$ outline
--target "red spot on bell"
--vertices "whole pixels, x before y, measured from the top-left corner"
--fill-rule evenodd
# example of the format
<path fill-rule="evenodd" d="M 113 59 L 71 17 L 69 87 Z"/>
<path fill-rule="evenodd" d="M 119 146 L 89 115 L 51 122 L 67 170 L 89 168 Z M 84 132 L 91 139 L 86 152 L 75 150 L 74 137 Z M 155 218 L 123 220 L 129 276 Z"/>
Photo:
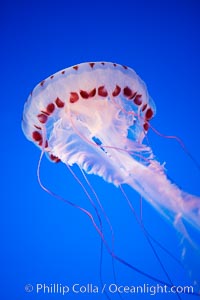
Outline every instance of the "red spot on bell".
<path fill-rule="evenodd" d="M 35 128 L 39 130 L 43 129 L 42 128 L 36 125 L 34 125 Z"/>
<path fill-rule="evenodd" d="M 70 103 L 74 103 L 78 101 L 79 97 L 77 93 L 75 92 L 71 92 L 70 95 L 70 100 L 69 98 Z"/>
<path fill-rule="evenodd" d="M 107 89 L 106 91 L 105 86 L 100 86 L 98 89 L 98 95 L 104 97 L 106 97 L 108 94 Z"/>
<path fill-rule="evenodd" d="M 64 107 L 65 103 L 59 98 L 57 97 L 55 101 L 56 104 L 58 108 L 60 108 Z"/>
<path fill-rule="evenodd" d="M 49 117 L 45 114 L 42 113 L 37 116 L 40 123 L 44 123 L 42 124 L 46 123 L 46 122 L 48 118 Z"/>
<path fill-rule="evenodd" d="M 127 86 L 123 89 L 123 91 L 124 95 L 128 98 L 130 99 L 132 97 L 133 93 L 132 89 Z"/>
<path fill-rule="evenodd" d="M 117 84 L 116 86 L 113 92 L 112 91 L 112 96 L 115 97 L 119 95 L 121 91 L 121 89 Z"/>
<path fill-rule="evenodd" d="M 89 93 L 87 91 L 81 90 L 80 89 L 80 94 L 83 99 L 88 99 L 89 97 Z"/>
<path fill-rule="evenodd" d="M 54 113 L 52 112 L 55 110 L 55 106 L 54 103 L 51 103 L 47 105 L 46 110 L 48 114 Z"/>
<path fill-rule="evenodd" d="M 60 162 L 60 159 L 52 154 L 51 153 L 50 158 L 51 160 L 56 163 Z"/>
<path fill-rule="evenodd" d="M 32 133 L 33 140 L 37 142 L 41 142 L 42 140 L 42 135 L 39 133 L 41 132 L 35 131 Z"/>
<path fill-rule="evenodd" d="M 153 117 L 153 112 L 151 108 L 148 108 L 145 115 L 146 119 L 149 120 Z"/>
<path fill-rule="evenodd" d="M 137 94 L 139 95 L 136 95 L 133 101 L 137 106 L 138 104 L 138 106 L 142 104 L 142 98 L 141 100 L 142 96 L 143 95 Z"/>
<path fill-rule="evenodd" d="M 96 88 L 95 88 L 89 92 L 89 97 L 94 97 L 96 94 Z"/>
<path fill-rule="evenodd" d="M 142 112 L 143 110 L 144 112 L 147 107 L 147 104 L 144 104 L 142 108 Z"/>
<path fill-rule="evenodd" d="M 149 124 L 148 123 L 144 123 L 143 127 L 145 131 L 148 131 L 149 127 Z"/>
<path fill-rule="evenodd" d="M 78 66 L 76 65 L 77 66 L 73 66 L 74 71 L 75 70 L 78 70 Z"/>
<path fill-rule="evenodd" d="M 93 68 L 95 64 L 96 63 L 91 63 L 93 62 L 89 63 L 90 67 Z"/>
<path fill-rule="evenodd" d="M 48 141 L 46 140 L 44 147 L 47 148 L 48 146 Z M 39 143 L 39 146 L 43 146 L 43 142 L 42 139 Z"/>

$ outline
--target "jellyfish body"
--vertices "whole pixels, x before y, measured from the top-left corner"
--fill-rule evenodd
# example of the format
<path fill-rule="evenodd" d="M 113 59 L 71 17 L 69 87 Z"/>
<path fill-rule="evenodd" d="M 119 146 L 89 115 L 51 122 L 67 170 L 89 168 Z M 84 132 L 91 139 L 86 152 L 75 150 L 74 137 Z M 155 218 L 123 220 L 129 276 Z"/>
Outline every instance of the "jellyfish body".
<path fill-rule="evenodd" d="M 155 104 L 149 96 L 145 84 L 131 68 L 113 63 L 101 62 L 94 63 L 84 63 L 63 70 L 51 76 L 37 85 L 30 95 L 24 107 L 22 126 L 24 133 L 29 140 L 33 142 L 44 151 L 51 160 L 55 162 L 61 161 L 69 166 L 76 164 L 87 173 L 99 175 L 105 180 L 117 186 L 124 184 L 128 184 L 169 220 L 174 224 L 178 224 L 177 220 L 183 219 L 200 229 L 200 198 L 185 193 L 168 179 L 163 168 L 155 158 L 151 148 L 143 143 L 149 127 L 149 121 L 155 114 Z"/>

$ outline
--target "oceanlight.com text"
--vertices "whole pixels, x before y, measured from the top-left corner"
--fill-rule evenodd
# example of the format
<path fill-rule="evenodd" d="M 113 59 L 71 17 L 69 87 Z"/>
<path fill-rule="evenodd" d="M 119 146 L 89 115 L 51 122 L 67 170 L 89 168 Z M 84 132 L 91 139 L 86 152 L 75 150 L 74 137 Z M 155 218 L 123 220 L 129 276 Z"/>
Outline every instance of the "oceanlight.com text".
<path fill-rule="evenodd" d="M 115 284 L 110 284 L 109 287 L 109 292 L 112 293 L 116 293 L 125 294 L 129 293 L 136 294 L 149 294 L 153 296 L 157 294 L 172 293 L 183 294 L 181 293 L 192 294 L 194 290 L 193 286 L 173 286 L 169 287 L 166 285 L 162 285 L 158 284 L 154 285 L 146 284 L 134 286 L 135 285 L 127 286 L 122 286 Z"/>
<path fill-rule="evenodd" d="M 101 294 L 105 293 L 114 294 L 118 293 L 119 294 L 148 294 L 152 296 L 159 294 L 193 294 L 194 290 L 193 286 L 170 286 L 157 284 L 155 285 L 151 285 L 147 283 L 140 285 L 121 285 L 114 283 L 107 284 L 105 283 L 102 285 L 98 285 L 91 283 L 82 284 L 78 283 L 75 283 L 71 285 L 58 283 L 36 283 L 35 285 L 29 284 L 25 284 L 25 291 L 29 293 L 33 292 L 37 294 L 59 294 L 64 296 L 71 294 Z"/>

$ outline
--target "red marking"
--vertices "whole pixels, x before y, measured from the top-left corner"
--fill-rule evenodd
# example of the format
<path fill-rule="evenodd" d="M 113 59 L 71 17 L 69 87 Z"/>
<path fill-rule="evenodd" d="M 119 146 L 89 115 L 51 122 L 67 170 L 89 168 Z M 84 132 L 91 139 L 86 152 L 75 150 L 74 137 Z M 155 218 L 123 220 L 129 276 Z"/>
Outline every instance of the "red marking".
<path fill-rule="evenodd" d="M 96 88 L 95 88 L 89 92 L 89 97 L 94 97 L 96 93 Z"/>
<path fill-rule="evenodd" d="M 47 105 L 46 110 L 48 114 L 54 113 L 52 112 L 55 110 L 55 106 L 54 103 L 51 103 Z"/>
<path fill-rule="evenodd" d="M 87 91 L 81 90 L 80 89 L 80 94 L 83 99 L 88 99 L 89 97 L 89 93 Z"/>
<path fill-rule="evenodd" d="M 54 75 L 52 75 L 51 74 L 50 79 L 53 79 L 54 77 Z"/>
<path fill-rule="evenodd" d="M 74 68 L 72 69 L 78 70 L 78 66 L 77 65 L 72 67 Z"/>
<path fill-rule="evenodd" d="M 148 123 L 144 123 L 143 127 L 145 131 L 148 131 L 149 127 L 149 124 Z"/>
<path fill-rule="evenodd" d="M 153 112 L 151 108 L 148 108 L 145 115 L 146 119 L 149 120 L 153 117 Z"/>
<path fill-rule="evenodd" d="M 69 98 L 70 103 L 74 103 L 78 101 L 79 97 L 79 95 L 75 92 L 71 92 L 70 95 L 70 100 Z"/>
<path fill-rule="evenodd" d="M 37 142 L 41 142 L 42 140 L 42 135 L 39 133 L 41 132 L 35 131 L 32 133 L 33 140 Z"/>
<path fill-rule="evenodd" d="M 42 135 L 39 133 L 41 132 L 35 131 L 32 133 L 33 140 L 40 143 L 39 144 L 41 147 L 43 143 Z M 48 141 L 46 141 L 45 144 L 45 148 L 49 147 L 48 146 Z"/>
<path fill-rule="evenodd" d="M 39 130 L 43 129 L 42 128 L 36 125 L 34 125 L 35 128 Z"/>
<path fill-rule="evenodd" d="M 142 108 L 142 112 L 143 111 L 146 109 L 147 105 L 148 104 L 144 104 Z"/>
<path fill-rule="evenodd" d="M 96 88 L 95 88 L 89 92 L 82 90 L 80 90 L 80 94 L 83 99 L 87 99 L 91 97 L 94 97 L 96 93 Z"/>
<path fill-rule="evenodd" d="M 119 95 L 121 91 L 121 89 L 117 84 L 116 86 L 113 92 L 112 91 L 112 96 L 114 96 L 114 97 Z"/>
<path fill-rule="evenodd" d="M 137 92 L 133 92 L 133 94 L 130 99 L 136 98 L 135 97 L 137 94 Z"/>
<path fill-rule="evenodd" d="M 128 69 L 128 67 L 124 65 L 122 65 L 124 69 Z"/>
<path fill-rule="evenodd" d="M 37 115 L 39 122 L 44 124 L 44 122 L 45 124 L 48 118 L 48 116 L 47 115 L 42 113 L 42 114 Z"/>
<path fill-rule="evenodd" d="M 113 66 L 116 67 L 118 65 L 115 63 L 113 63 Z"/>
<path fill-rule="evenodd" d="M 100 86 L 98 89 L 98 95 L 104 97 L 105 97 L 109 94 L 108 93 L 104 86 Z"/>
<path fill-rule="evenodd" d="M 46 111 L 42 111 L 41 109 L 41 112 L 47 116 L 51 115 Z"/>
<path fill-rule="evenodd" d="M 50 158 L 51 160 L 56 163 L 60 162 L 60 159 L 52 154 L 51 153 Z"/>
<path fill-rule="evenodd" d="M 45 146 L 43 147 L 47 148 L 48 146 L 48 141 L 46 139 Z M 43 142 L 42 139 L 39 143 L 39 146 L 42 146 Z"/>
<path fill-rule="evenodd" d="M 133 91 L 127 86 L 126 86 L 123 91 L 124 95 L 130 99 L 133 95 Z"/>
<path fill-rule="evenodd" d="M 43 86 L 45 81 L 46 80 L 44 80 L 40 82 L 40 86 Z"/>
<path fill-rule="evenodd" d="M 61 99 L 57 97 L 55 101 L 56 104 L 58 108 L 60 108 L 64 107 L 65 103 L 61 100 L 59 100 Z"/>
<path fill-rule="evenodd" d="M 61 73 L 61 74 L 65 74 L 65 70 L 64 69 Z"/>
<path fill-rule="evenodd" d="M 142 104 L 142 98 L 141 100 L 142 95 L 138 94 L 139 95 L 136 95 L 133 101 L 137 106 L 138 104 L 138 106 Z"/>
<path fill-rule="evenodd" d="M 93 68 L 95 64 L 96 63 L 89 63 L 90 67 Z"/>
<path fill-rule="evenodd" d="M 136 96 L 137 92 L 135 92 L 130 88 L 128 86 L 124 88 L 123 92 L 126 97 L 130 100 L 134 98 Z"/>

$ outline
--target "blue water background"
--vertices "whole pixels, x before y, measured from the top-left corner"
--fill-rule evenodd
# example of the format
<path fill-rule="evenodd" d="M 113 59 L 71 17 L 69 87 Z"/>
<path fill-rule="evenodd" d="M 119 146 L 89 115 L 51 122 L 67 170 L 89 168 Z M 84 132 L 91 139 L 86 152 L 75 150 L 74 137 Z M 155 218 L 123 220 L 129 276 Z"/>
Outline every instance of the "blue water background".
<path fill-rule="evenodd" d="M 181 137 L 192 155 L 199 161 L 199 122 L 200 106 L 199 102 L 200 36 L 200 8 L 199 1 L 147 1 L 73 1 L 34 1 L 7 1 L 0 4 L 1 44 L 0 48 L 1 62 L 1 180 L 1 279 L 0 298 L 5 300 L 54 299 L 106 299 L 103 295 L 91 293 L 71 293 L 66 295 L 37 293 L 35 289 L 37 283 L 50 285 L 56 283 L 70 286 L 76 283 L 83 285 L 89 283 L 100 286 L 100 239 L 89 218 L 79 211 L 50 196 L 41 189 L 37 181 L 36 172 L 40 152 L 35 146 L 26 140 L 21 129 L 21 121 L 24 104 L 29 93 L 37 83 L 59 70 L 78 63 L 89 61 L 112 61 L 133 67 L 146 83 L 150 94 L 156 103 L 157 115 L 151 124 L 162 133 Z M 110 184 L 105 183 L 101 178 L 90 176 L 91 181 L 110 219 L 114 229 L 117 254 L 138 268 L 164 281 L 168 281 L 136 222 L 119 190 Z M 174 141 L 161 138 L 150 131 L 149 140 L 158 160 L 166 163 L 167 172 L 172 179 L 188 192 L 200 195 L 199 172 L 178 144 Z M 60 195 L 88 209 L 95 215 L 83 192 L 63 164 L 53 164 L 44 158 L 41 168 L 41 178 L 45 185 Z M 147 230 L 177 257 L 180 253 L 180 240 L 171 226 L 147 204 L 143 203 L 143 218 Z M 155 282 L 116 262 L 115 266 L 117 281 L 120 285 L 155 284 Z M 167 270 L 175 284 L 190 284 L 187 274 L 168 256 L 155 246 Z M 102 267 L 103 283 L 114 283 L 111 259 L 104 249 Z M 135 208 L 139 213 L 139 196 L 129 188 L 125 188 Z M 152 299 L 151 294 L 123 294 L 124 299 Z M 157 294 L 155 299 L 178 299 L 176 294 L 165 295 Z M 27 283 L 33 285 L 34 291 L 27 293 L 24 288 Z M 110 240 L 109 228 L 105 224 L 105 236 Z M 197 299 L 189 295 L 183 295 L 181 299 Z M 120 299 L 118 294 L 109 295 L 111 299 Z M 75 173 L 80 176 L 78 169 L 74 168 Z"/>

